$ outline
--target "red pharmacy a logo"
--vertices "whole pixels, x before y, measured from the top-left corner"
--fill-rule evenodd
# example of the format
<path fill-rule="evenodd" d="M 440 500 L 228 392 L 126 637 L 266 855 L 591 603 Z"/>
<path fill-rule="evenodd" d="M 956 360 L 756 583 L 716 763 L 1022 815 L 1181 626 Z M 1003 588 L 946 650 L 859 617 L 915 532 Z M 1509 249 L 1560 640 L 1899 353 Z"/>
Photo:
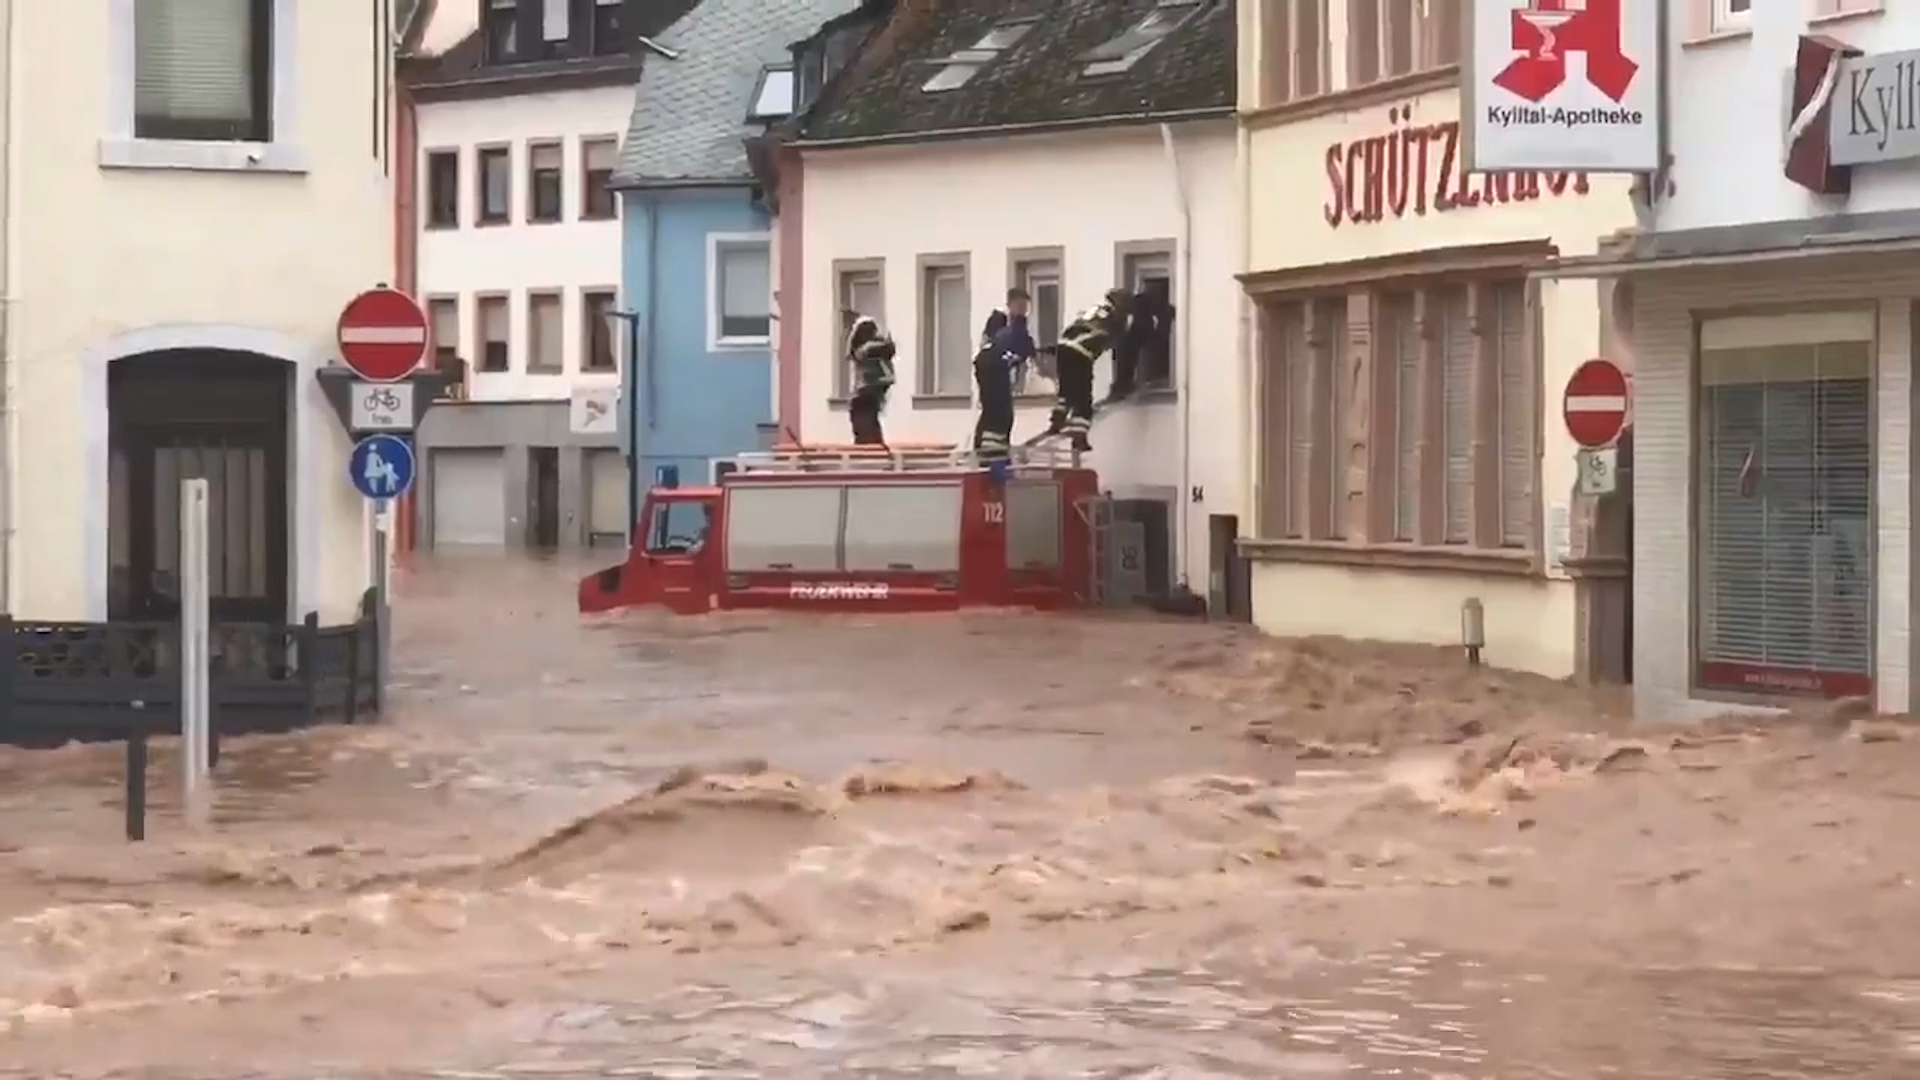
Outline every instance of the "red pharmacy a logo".
<path fill-rule="evenodd" d="M 1629 0 L 1528 0 L 1510 14 L 1511 49 L 1520 54 L 1493 78 L 1493 84 L 1536 104 L 1567 82 L 1566 54 L 1579 53 L 1585 56 L 1587 82 L 1616 103 L 1621 102 L 1639 71 L 1639 65 L 1623 54 L 1621 5 Z M 1640 4 L 1652 0 L 1631 0 Z"/>

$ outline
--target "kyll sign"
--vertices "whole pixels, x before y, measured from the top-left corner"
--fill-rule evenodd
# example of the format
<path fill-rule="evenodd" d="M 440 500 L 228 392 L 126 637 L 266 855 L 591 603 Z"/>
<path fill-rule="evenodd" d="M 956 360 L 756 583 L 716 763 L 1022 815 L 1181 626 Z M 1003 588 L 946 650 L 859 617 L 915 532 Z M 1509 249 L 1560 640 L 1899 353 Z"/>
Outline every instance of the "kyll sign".
<path fill-rule="evenodd" d="M 1832 84 L 1828 136 L 1833 165 L 1856 165 L 1920 157 L 1920 49 L 1905 52 L 1834 58 L 1830 62 L 1838 64 L 1837 77 Z"/>
<path fill-rule="evenodd" d="M 1467 73 L 1463 81 L 1463 119 L 1468 167 L 1474 171 L 1532 170 L 1606 172 L 1653 172 L 1662 162 L 1659 131 L 1660 0 L 1472 0 Z"/>

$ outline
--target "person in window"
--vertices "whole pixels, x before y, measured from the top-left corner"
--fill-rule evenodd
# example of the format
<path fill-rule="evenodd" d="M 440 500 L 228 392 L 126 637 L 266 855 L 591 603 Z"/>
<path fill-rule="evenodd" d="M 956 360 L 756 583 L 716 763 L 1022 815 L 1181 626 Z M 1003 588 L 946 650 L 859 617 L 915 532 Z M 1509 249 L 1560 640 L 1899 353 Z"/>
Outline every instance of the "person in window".
<path fill-rule="evenodd" d="M 1115 344 L 1111 387 L 1104 403 L 1116 403 L 1126 400 L 1140 386 L 1163 386 L 1169 381 L 1171 328 L 1174 312 L 1168 293 L 1168 282 L 1163 277 L 1145 280 L 1140 290 L 1131 297 L 1125 327 Z"/>
<path fill-rule="evenodd" d="M 892 338 L 873 317 L 847 309 L 843 314 L 848 330 L 845 349 L 848 363 L 852 364 L 854 391 L 849 410 L 855 445 L 886 445 L 880 418 L 889 392 L 895 380 L 894 360 L 897 350 Z"/>
<path fill-rule="evenodd" d="M 1075 450 L 1090 451 L 1090 432 L 1094 411 L 1093 369 L 1097 359 L 1111 348 L 1126 326 L 1131 297 L 1124 289 L 1108 290 L 1101 302 L 1083 311 L 1061 332 L 1059 342 L 1053 349 L 1059 391 L 1048 429 L 1041 437 L 1063 434 L 1068 435 Z"/>
<path fill-rule="evenodd" d="M 1025 290 L 1016 287 L 1008 289 L 1006 305 L 993 311 L 986 321 L 973 363 L 976 386 L 979 392 L 980 412 L 974 435 L 974 449 L 981 460 L 989 464 L 1007 459 L 1015 417 L 1014 392 L 1017 370 L 1035 356 L 1035 346 L 1028 325 L 1031 298 Z"/>

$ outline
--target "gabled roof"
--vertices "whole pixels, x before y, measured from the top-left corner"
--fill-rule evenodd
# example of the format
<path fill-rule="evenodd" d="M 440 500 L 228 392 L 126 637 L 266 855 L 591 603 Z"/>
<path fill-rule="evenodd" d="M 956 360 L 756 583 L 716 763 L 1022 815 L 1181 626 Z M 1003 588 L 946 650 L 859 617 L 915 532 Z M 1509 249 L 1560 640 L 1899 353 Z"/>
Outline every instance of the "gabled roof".
<path fill-rule="evenodd" d="M 791 65 L 790 43 L 810 35 L 824 22 L 858 6 L 859 0 L 702 0 L 685 17 L 655 36 L 660 46 L 674 54 L 672 59 L 650 59 L 643 70 L 614 182 L 615 187 L 662 187 L 753 182 L 743 140 L 765 131 L 766 123 L 748 121 L 768 69 Z"/>
<path fill-rule="evenodd" d="M 1031 127 L 1069 126 L 1202 113 L 1231 114 L 1236 97 L 1235 21 L 1233 0 L 911 0 L 898 4 L 887 25 L 875 33 L 847 73 L 826 90 L 801 132 L 800 142 L 896 140 Z"/>

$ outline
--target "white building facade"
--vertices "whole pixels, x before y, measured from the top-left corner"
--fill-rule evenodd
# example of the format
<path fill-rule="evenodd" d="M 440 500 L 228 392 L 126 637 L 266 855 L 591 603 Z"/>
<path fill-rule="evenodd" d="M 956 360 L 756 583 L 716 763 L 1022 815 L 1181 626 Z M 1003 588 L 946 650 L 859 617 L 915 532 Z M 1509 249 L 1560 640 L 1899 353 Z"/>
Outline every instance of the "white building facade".
<path fill-rule="evenodd" d="M 1207 591 L 1210 515 L 1238 515 L 1244 482 L 1239 375 L 1240 298 L 1236 290 L 1187 284 L 1230 282 L 1238 255 L 1234 187 L 1234 135 L 1230 120 L 1170 125 L 1166 138 L 1155 125 L 1087 131 L 1068 138 L 1011 137 L 903 147 L 806 151 L 806 322 L 824 332 L 807 334 L 802 353 L 803 430 L 809 439 L 848 441 L 847 369 L 837 328 L 842 305 L 877 314 L 901 345 L 900 380 L 882 420 L 890 442 L 970 442 L 978 412 L 970 366 L 980 325 L 1012 286 L 1024 287 L 1034 298 L 1033 331 L 1044 342 L 1116 284 L 1134 290 L 1151 276 L 1169 279 L 1177 310 L 1171 377 L 1133 402 L 1105 409 L 1096 422 L 1089 462 L 1116 499 L 1153 503 L 1170 531 L 1169 578 Z M 1016 442 L 1044 430 L 1056 393 L 1051 383 L 1032 373 L 1017 400 Z M 1038 198 L 1062 171 L 1103 178 L 1073 195 Z M 973 212 L 927 213 L 927 192 L 962 191 Z M 1111 355 L 1096 367 L 1096 394 L 1104 394 L 1111 381 Z"/>
<path fill-rule="evenodd" d="M 416 513 L 418 547 L 567 549 L 626 540 L 626 471 L 614 408 L 624 336 L 620 330 L 621 225 L 610 180 L 632 103 L 640 63 L 622 52 L 613 22 L 563 20 L 548 40 L 540 3 L 489 7 L 505 28 L 475 24 L 472 4 L 439 3 L 426 38 L 445 45 L 437 55 L 410 57 L 403 69 L 412 106 L 417 194 L 408 222 L 417 256 L 415 290 L 429 312 L 438 364 L 461 375 L 457 400 L 438 406 L 421 429 L 422 473 Z"/>
<path fill-rule="evenodd" d="M 391 5 L 338 5 L 317 0 L 237 0 L 193 7 L 133 0 L 62 4 L 0 3 L 6 69 L 5 196 L 0 228 L 5 274 L 4 578 L 0 606 L 20 618 L 95 620 L 151 614 L 177 593 L 179 480 L 202 475 L 210 481 L 212 600 L 215 615 L 296 620 L 313 611 L 329 624 L 350 620 L 371 578 L 368 509 L 346 476 L 350 439 L 322 393 L 314 372 L 335 359 L 335 321 L 349 298 L 392 276 L 390 76 Z"/>
<path fill-rule="evenodd" d="M 1888 712 L 1913 708 L 1913 350 L 1920 297 L 1920 136 L 1916 136 L 1912 71 L 1920 46 L 1920 8 L 1855 0 L 1809 0 L 1732 6 L 1701 1 L 1670 4 L 1666 118 L 1671 159 L 1645 230 L 1627 257 L 1571 261 L 1560 274 L 1613 276 L 1630 295 L 1630 340 L 1635 357 L 1633 474 L 1634 684 L 1640 714 L 1664 717 L 1779 704 L 1797 697 L 1859 697 Z"/>
<path fill-rule="evenodd" d="M 805 187 L 798 241 L 801 252 L 800 434 L 809 441 L 851 441 L 842 309 L 879 317 L 899 345 L 898 379 L 882 421 L 890 443 L 970 443 L 979 413 L 972 362 L 984 321 L 1015 286 L 1032 295 L 1032 333 L 1042 345 L 1115 286 L 1134 293 L 1164 288 L 1176 312 L 1163 358 L 1143 354 L 1135 397 L 1100 410 L 1088 460 L 1115 501 L 1118 519 L 1138 523 L 1143 594 L 1222 593 L 1246 496 L 1242 294 L 1231 286 L 1242 248 L 1232 112 L 1232 12 L 1196 4 L 1107 6 L 1077 1 L 1043 19 L 988 5 L 947 27 L 912 24 L 885 63 L 825 97 L 798 142 Z M 1016 443 L 1044 431 L 1056 396 L 1054 385 L 1030 371 L 1017 399 Z M 1108 61 L 1085 49 L 1096 20 L 1128 45 Z M 1020 80 L 1032 91 L 1012 106 L 991 96 L 993 84 Z M 1113 382 L 1109 355 L 1096 368 L 1096 398 Z M 897 102 L 883 122 L 867 101 Z M 943 67 L 919 62 L 948 56 L 973 58 Z"/>

